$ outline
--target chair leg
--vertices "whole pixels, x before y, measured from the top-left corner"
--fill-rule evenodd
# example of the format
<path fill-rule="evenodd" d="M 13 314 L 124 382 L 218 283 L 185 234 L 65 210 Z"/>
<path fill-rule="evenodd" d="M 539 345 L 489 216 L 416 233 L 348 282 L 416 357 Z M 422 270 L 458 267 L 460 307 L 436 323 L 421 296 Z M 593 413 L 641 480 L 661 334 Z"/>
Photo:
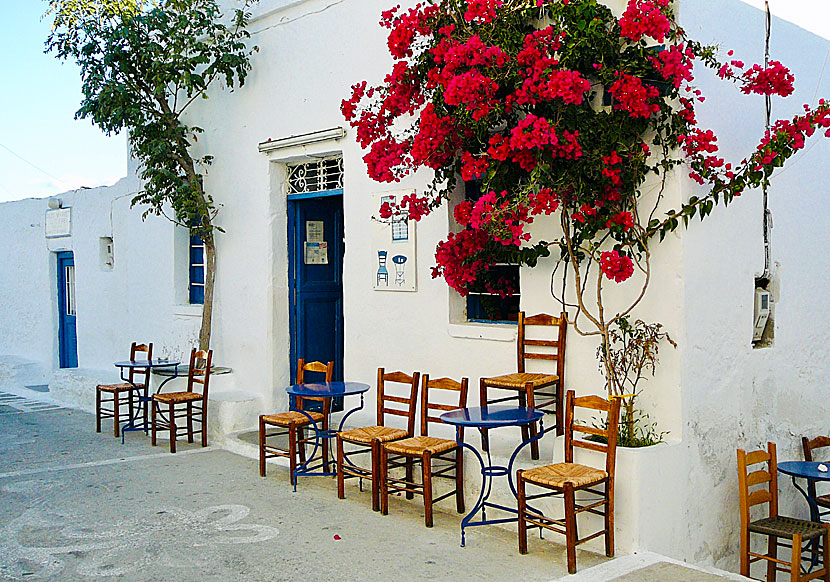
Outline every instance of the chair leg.
<path fill-rule="evenodd" d="M 405 478 L 408 483 L 413 483 L 413 468 L 414 462 L 411 457 L 405 457 Z M 410 500 L 414 499 L 414 491 L 406 491 L 405 495 L 406 499 Z"/>
<path fill-rule="evenodd" d="M 825 582 L 830 582 L 830 524 L 824 523 L 822 524 L 825 529 L 825 534 L 821 540 L 823 551 L 823 556 L 824 574 L 823 578 Z"/>
<path fill-rule="evenodd" d="M 605 527 L 606 531 L 605 535 L 606 553 L 606 557 L 614 557 L 615 551 L 614 524 L 614 492 L 612 487 L 608 487 L 610 483 L 606 482 L 606 500 L 605 523 Z"/>
<path fill-rule="evenodd" d="M 120 436 L 120 404 L 121 406 L 120 396 L 118 392 L 113 393 L 113 419 L 114 425 L 113 427 L 114 435 L 116 438 Z"/>
<path fill-rule="evenodd" d="M 133 398 L 134 400 L 135 390 L 131 390 L 127 393 L 128 399 L 128 411 L 130 422 L 134 417 L 134 405 Z M 146 412 L 145 414 L 144 421 L 144 425 L 145 431 L 147 426 L 146 419 Z"/>
<path fill-rule="evenodd" d="M 749 577 L 750 571 L 749 553 L 750 549 L 749 544 L 749 535 L 748 530 L 743 526 L 740 533 L 740 574 L 745 577 Z"/>
<path fill-rule="evenodd" d="M 207 399 L 203 399 L 202 401 L 200 417 L 201 421 L 201 436 L 202 440 L 201 447 L 207 447 L 208 443 L 207 437 L 208 431 L 208 403 Z"/>
<path fill-rule="evenodd" d="M 381 444 L 379 440 L 373 439 L 371 445 L 371 479 L 372 507 L 373 511 L 379 511 L 379 478 L 380 452 Z"/>
<path fill-rule="evenodd" d="M 480 379 L 480 406 L 485 407 L 488 405 L 487 390 L 487 385 L 484 379 Z M 488 433 L 487 429 L 482 428 L 478 430 L 480 430 L 482 443 L 482 448 L 485 453 L 488 449 Z"/>
<path fill-rule="evenodd" d="M 564 433 L 564 388 L 561 380 L 557 383 L 556 390 L 555 416 L 556 422 L 556 435 L 561 437 Z"/>
<path fill-rule="evenodd" d="M 800 534 L 794 534 L 792 541 L 792 551 L 791 574 L 791 582 L 797 582 L 800 580 L 801 562 L 802 538 Z"/>
<path fill-rule="evenodd" d="M 458 513 L 463 514 L 465 510 L 464 495 L 464 478 L 463 455 L 463 448 L 459 446 L 456 450 L 456 482 L 455 487 L 457 510 Z"/>
<path fill-rule="evenodd" d="M 527 395 L 525 391 L 521 390 L 518 393 L 518 405 L 521 407 L 527 407 Z M 530 433 L 528 425 L 522 425 L 521 430 L 522 442 L 528 441 L 530 437 Z M 538 443 L 531 443 L 531 458 L 535 460 L 539 458 L 538 453 L 538 445 L 534 450 L 534 445 Z"/>
<path fill-rule="evenodd" d="M 336 440 L 337 461 L 336 466 L 338 499 L 345 499 L 343 464 L 344 460 L 343 441 L 338 433 Z"/>
<path fill-rule="evenodd" d="M 329 446 L 328 448 L 329 438 L 322 438 L 323 464 L 323 468 L 324 472 L 329 472 Z M 329 428 L 329 423 L 327 415 L 323 420 L 323 430 L 327 432 Z"/>
<path fill-rule="evenodd" d="M 157 438 L 156 430 L 157 432 L 156 415 L 156 410 L 157 404 L 155 400 L 151 400 L 151 401 L 147 403 L 151 408 L 151 445 L 156 447 L 157 443 Z"/>
<path fill-rule="evenodd" d="M 534 389 L 532 384 L 528 383 L 525 388 L 527 402 L 527 406 L 531 408 L 535 407 Z M 540 459 L 539 444 L 538 440 L 531 443 L 531 459 L 536 460 Z M 529 438 L 535 438 L 537 434 L 537 429 L 535 423 L 531 423 L 528 427 L 529 434 Z"/>
<path fill-rule="evenodd" d="M 289 461 L 290 481 L 291 485 L 296 486 L 296 478 L 295 471 L 297 466 L 298 446 L 298 442 L 297 435 L 298 431 L 296 426 L 293 424 L 289 424 L 288 433 L 289 442 L 288 446 L 289 452 Z"/>
<path fill-rule="evenodd" d="M 174 417 L 175 409 L 174 404 L 171 402 L 169 405 L 169 422 L 170 444 L 170 452 L 175 454 L 176 450 L 176 433 L 177 431 L 175 423 L 175 415 Z"/>
<path fill-rule="evenodd" d="M 427 451 L 422 458 L 422 472 L 423 494 L 425 509 L 425 525 L 430 528 L 433 527 L 433 506 L 432 485 L 431 454 Z"/>
<path fill-rule="evenodd" d="M 186 413 L 187 431 L 188 443 L 194 443 L 193 434 L 193 409 L 192 402 L 186 402 Z"/>
<path fill-rule="evenodd" d="M 380 498 L 380 513 L 383 515 L 388 515 L 388 485 L 387 481 L 388 477 L 388 452 L 385 447 L 381 446 L 380 451 L 380 472 L 379 476 Z"/>
<path fill-rule="evenodd" d="M 96 387 L 96 432 L 99 433 L 101 432 L 101 390 Z"/>
<path fill-rule="evenodd" d="M 567 556 L 567 562 L 569 575 L 576 573 L 576 545 L 578 537 L 576 527 L 575 498 L 573 485 L 569 483 L 565 483 L 564 488 L 565 513 Z"/>
<path fill-rule="evenodd" d="M 528 554 L 527 543 L 526 503 L 525 483 L 523 476 L 523 470 L 517 471 L 517 480 L 518 522 L 518 538 L 519 554 Z"/>
<path fill-rule="evenodd" d="M 300 464 L 305 463 L 306 459 L 306 450 L 304 441 L 305 439 L 305 432 L 303 426 L 299 426 L 295 428 L 296 436 L 296 442 L 298 443 L 297 454 L 299 457 Z"/>
<path fill-rule="evenodd" d="M 768 557 L 777 558 L 778 538 L 775 536 L 768 536 Z M 776 582 L 776 563 L 772 561 L 767 561 L 767 571 L 766 578 L 767 582 Z"/>
<path fill-rule="evenodd" d="M 259 465 L 260 475 L 265 478 L 266 474 L 266 459 L 265 455 L 266 453 L 265 449 L 266 429 L 265 423 L 262 414 L 259 418 Z"/>

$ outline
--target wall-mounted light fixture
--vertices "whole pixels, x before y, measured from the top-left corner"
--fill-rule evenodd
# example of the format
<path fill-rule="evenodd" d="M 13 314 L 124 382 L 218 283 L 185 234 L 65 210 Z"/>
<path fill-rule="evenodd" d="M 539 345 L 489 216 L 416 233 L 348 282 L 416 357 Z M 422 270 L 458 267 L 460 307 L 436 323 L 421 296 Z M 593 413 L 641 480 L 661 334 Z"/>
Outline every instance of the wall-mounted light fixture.
<path fill-rule="evenodd" d="M 62 208 L 62 200 L 58 198 L 50 198 L 47 200 L 47 204 L 48 208 L 54 210 Z"/>

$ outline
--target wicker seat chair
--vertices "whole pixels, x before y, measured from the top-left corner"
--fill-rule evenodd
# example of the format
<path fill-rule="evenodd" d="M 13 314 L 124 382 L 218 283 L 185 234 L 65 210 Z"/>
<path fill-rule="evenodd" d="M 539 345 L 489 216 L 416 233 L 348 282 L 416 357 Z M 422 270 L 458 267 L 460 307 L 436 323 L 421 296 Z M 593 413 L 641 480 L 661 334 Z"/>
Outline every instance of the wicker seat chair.
<path fill-rule="evenodd" d="M 212 350 L 206 352 L 202 350 L 198 351 L 194 348 L 191 352 L 186 391 L 153 394 L 151 411 L 152 437 L 152 445 L 156 447 L 156 434 L 158 429 L 169 430 L 171 454 L 176 452 L 176 438 L 179 433 L 186 431 L 188 442 L 194 443 L 194 433 L 201 433 L 201 447 L 207 447 L 207 414 L 209 382 L 211 374 Z M 175 423 L 178 418 L 186 418 L 186 426 L 180 426 Z M 185 404 L 185 410 L 177 414 L 176 405 Z M 161 405 L 167 405 L 167 419 L 160 410 Z M 196 384 L 202 384 L 202 392 L 196 392 Z M 199 422 L 199 430 L 194 430 L 194 422 Z"/>
<path fill-rule="evenodd" d="M 747 453 L 743 448 L 737 450 L 740 503 L 741 541 L 740 570 L 743 576 L 750 577 L 750 564 L 762 560 L 767 560 L 767 582 L 775 582 L 777 571 L 789 572 L 792 582 L 802 582 L 819 578 L 830 582 L 830 547 L 827 542 L 830 525 L 778 515 L 778 470 L 775 444 L 769 441 L 767 450 L 761 449 Z M 808 574 L 802 573 L 802 543 L 821 540 L 823 547 L 823 568 Z M 768 554 L 760 554 L 750 551 L 750 533 L 768 536 Z M 768 504 L 768 516 L 752 521 L 750 513 L 753 506 Z M 791 562 L 778 558 L 777 551 L 780 546 L 790 549 Z M 767 465 L 749 472 L 749 467 L 762 463 Z M 789 540 L 791 544 L 779 543 L 779 538 Z M 751 492 L 752 487 L 758 487 Z"/>
<path fill-rule="evenodd" d="M 416 372 L 411 375 L 398 371 L 386 373 L 383 368 L 379 368 L 377 378 L 377 425 L 338 432 L 336 439 L 337 445 L 337 476 L 338 498 L 345 499 L 345 478 L 370 479 L 372 488 L 372 509 L 379 512 L 380 466 L 381 444 L 412 437 L 414 433 L 418 387 L 420 373 Z M 386 426 L 387 415 L 406 417 L 406 430 Z M 351 459 L 356 455 L 370 454 L 370 467 L 356 465 Z M 398 384 L 402 390 L 405 385 L 406 396 L 397 396 L 390 393 L 388 383 Z M 350 443 L 351 449 L 347 453 L 344 449 L 344 443 Z"/>
<path fill-rule="evenodd" d="M 814 461 L 813 454 L 813 450 L 830 446 L 830 437 L 826 436 L 819 436 L 812 439 L 806 437 L 802 437 L 802 442 L 805 461 Z M 812 480 L 807 480 L 808 490 L 808 495 L 815 500 L 816 504 L 825 511 L 819 510 L 819 519 L 830 514 L 830 494 L 816 495 L 815 482 Z"/>
<path fill-rule="evenodd" d="M 322 401 L 322 412 L 306 411 L 317 422 L 321 422 L 323 430 L 329 429 L 330 398 L 299 398 L 291 405 L 296 410 L 259 416 L 259 450 L 260 476 L 266 476 L 266 458 L 285 457 L 289 458 L 290 484 L 295 485 L 295 470 L 297 465 L 305 462 L 305 446 L 307 442 L 303 429 L 312 422 L 308 416 L 299 411 L 305 409 L 306 401 Z M 302 384 L 308 381 L 306 372 L 325 374 L 324 381 L 331 382 L 334 370 L 334 362 L 323 363 L 318 361 L 306 363 L 304 359 L 298 359 L 296 382 Z M 323 458 L 324 466 L 328 467 L 329 463 L 328 439 L 323 439 Z M 287 448 L 280 446 L 272 441 L 287 437 Z M 272 432 L 267 432 L 272 427 L 276 429 Z"/>
<path fill-rule="evenodd" d="M 105 418 L 113 418 L 113 430 L 115 438 L 120 436 L 121 406 L 128 405 L 128 418 L 133 418 L 135 406 L 140 405 L 137 400 L 140 395 L 139 391 L 143 391 L 149 387 L 150 375 L 150 368 L 129 368 L 128 382 L 112 384 L 100 384 L 96 386 L 96 432 L 101 432 L 101 421 Z M 136 361 L 137 357 L 146 355 L 148 361 L 152 359 L 153 344 L 138 344 L 132 342 L 130 352 L 130 361 Z M 147 408 L 144 406 L 144 426 L 147 427 Z M 127 398 L 122 400 L 120 394 L 126 394 Z M 110 399 L 104 396 L 111 395 Z M 112 407 L 106 406 L 111 403 Z"/>
<path fill-rule="evenodd" d="M 480 402 L 482 406 L 512 400 L 518 400 L 520 406 L 534 407 L 554 414 L 556 421 L 556 434 L 561 435 L 563 431 L 562 405 L 564 393 L 564 359 L 567 325 L 566 313 L 561 313 L 559 317 L 543 314 L 527 316 L 521 311 L 518 320 L 517 359 L 517 372 L 498 376 L 480 379 Z M 531 359 L 554 361 L 556 365 L 556 374 L 530 373 L 526 372 L 526 361 Z M 528 337 L 528 327 L 549 326 L 555 328 L 556 339 L 533 339 Z M 488 389 L 518 391 L 517 395 L 493 399 L 488 397 Z M 525 441 L 536 434 L 535 423 L 522 428 L 522 436 Z M 531 444 L 531 459 L 539 459 L 539 442 L 534 440 Z M 486 451 L 488 439 L 484 435 L 482 445 Z M 545 348 L 541 351 L 528 351 L 529 346 L 535 349 Z"/>
<path fill-rule="evenodd" d="M 597 396 L 575 397 L 574 391 L 569 390 L 566 398 L 565 415 L 565 462 L 517 472 L 518 513 L 518 541 L 520 554 L 527 554 L 527 525 L 551 530 L 566 535 L 568 572 L 572 574 L 576 572 L 576 546 L 604 534 L 606 555 L 610 557 L 614 556 L 614 501 L 615 461 L 619 418 L 620 400 L 616 398 L 610 402 Z M 565 519 L 551 519 L 528 505 L 529 501 L 541 498 L 560 495 L 564 497 Z M 586 512 L 604 516 L 604 528 L 580 539 L 577 527 L 577 515 Z M 605 468 L 601 469 L 574 463 L 574 447 L 605 453 Z M 606 413 L 605 429 L 580 424 L 574 419 L 576 407 Z M 532 495 L 527 494 L 527 484 L 549 491 Z M 577 501 L 575 497 L 576 490 L 589 494 Z M 576 431 L 597 439 L 575 438 Z"/>
<path fill-rule="evenodd" d="M 388 514 L 388 496 L 390 488 L 393 492 L 404 492 L 410 500 L 416 492 L 424 497 L 426 527 L 433 527 L 433 504 L 455 494 L 458 513 L 464 513 L 463 480 L 463 450 L 454 439 L 446 439 L 429 436 L 429 423 L 444 424 L 434 411 L 448 411 L 466 407 L 468 379 L 464 377 L 460 382 L 447 378 L 431 380 L 426 373 L 422 376 L 421 399 L 421 436 L 408 438 L 383 444 L 380 459 L 380 506 L 382 515 Z M 433 499 L 432 477 L 448 478 L 455 481 L 454 489 Z M 438 391 L 458 393 L 458 405 L 440 404 L 431 400 L 430 396 Z M 420 484 L 413 479 L 413 462 L 420 462 L 422 477 Z M 405 479 L 390 477 L 388 470 L 405 467 Z"/>

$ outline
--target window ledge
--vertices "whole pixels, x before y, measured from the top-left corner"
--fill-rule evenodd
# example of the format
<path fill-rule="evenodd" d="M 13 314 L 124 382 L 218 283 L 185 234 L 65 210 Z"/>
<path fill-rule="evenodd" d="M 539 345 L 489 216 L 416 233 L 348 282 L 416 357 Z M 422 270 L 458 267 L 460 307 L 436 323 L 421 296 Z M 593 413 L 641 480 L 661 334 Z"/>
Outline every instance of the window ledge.
<path fill-rule="evenodd" d="M 181 304 L 173 306 L 173 315 L 177 317 L 194 318 L 202 316 L 203 308 L 202 304 Z"/>
<path fill-rule="evenodd" d="M 451 337 L 467 339 L 478 339 L 492 341 L 511 342 L 515 342 L 517 337 L 517 326 L 514 324 L 493 324 L 475 323 L 471 322 L 460 324 L 450 324 L 448 327 L 448 332 Z"/>

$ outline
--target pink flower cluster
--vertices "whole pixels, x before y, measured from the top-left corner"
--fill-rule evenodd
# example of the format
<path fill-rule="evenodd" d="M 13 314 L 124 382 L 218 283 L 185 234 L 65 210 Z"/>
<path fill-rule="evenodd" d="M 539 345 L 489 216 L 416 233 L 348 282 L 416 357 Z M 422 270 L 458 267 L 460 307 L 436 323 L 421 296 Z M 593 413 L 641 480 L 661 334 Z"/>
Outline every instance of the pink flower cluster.
<path fill-rule="evenodd" d="M 621 36 L 635 42 L 641 40 L 644 36 L 648 36 L 659 42 L 663 42 L 671 27 L 671 23 L 665 12 L 669 4 L 669 0 L 629 0 L 626 10 L 620 20 Z"/>
<path fill-rule="evenodd" d="M 609 91 L 615 100 L 614 109 L 627 111 L 631 117 L 642 117 L 647 118 L 660 109 L 659 104 L 654 101 L 659 97 L 659 90 L 652 86 L 643 84 L 641 78 L 618 71 L 616 75 L 617 80 L 610 86 Z"/>
<path fill-rule="evenodd" d="M 419 3 L 405 13 L 396 16 L 399 6 L 383 12 L 382 11 L 380 25 L 390 30 L 387 42 L 388 47 L 393 57 L 400 59 L 413 56 L 412 45 L 417 35 L 428 35 L 431 31 L 428 21 L 437 15 L 440 9 L 438 6 Z"/>
<path fill-rule="evenodd" d="M 754 93 L 764 95 L 778 95 L 784 97 L 788 96 L 794 92 L 794 77 L 787 67 L 783 66 L 779 61 L 770 61 L 768 68 L 763 68 L 759 65 L 755 65 L 743 73 L 741 78 L 744 83 L 740 90 L 746 94 Z"/>
<path fill-rule="evenodd" d="M 672 81 L 675 87 L 679 88 L 683 82 L 690 82 L 694 78 L 692 73 L 694 54 L 692 50 L 682 44 L 677 45 L 672 45 L 666 50 L 659 52 L 657 57 L 650 57 L 650 59 L 657 69 L 666 80 Z"/>
<path fill-rule="evenodd" d="M 467 0 L 467 8 L 464 17 L 467 22 L 473 22 L 486 23 L 494 20 L 497 16 L 496 9 L 501 7 L 503 4 L 502 0 Z"/>
<path fill-rule="evenodd" d="M 618 283 L 625 281 L 632 276 L 634 271 L 633 262 L 629 256 L 621 254 L 618 250 L 602 252 L 600 256 L 600 270 L 608 279 L 616 281 Z"/>

